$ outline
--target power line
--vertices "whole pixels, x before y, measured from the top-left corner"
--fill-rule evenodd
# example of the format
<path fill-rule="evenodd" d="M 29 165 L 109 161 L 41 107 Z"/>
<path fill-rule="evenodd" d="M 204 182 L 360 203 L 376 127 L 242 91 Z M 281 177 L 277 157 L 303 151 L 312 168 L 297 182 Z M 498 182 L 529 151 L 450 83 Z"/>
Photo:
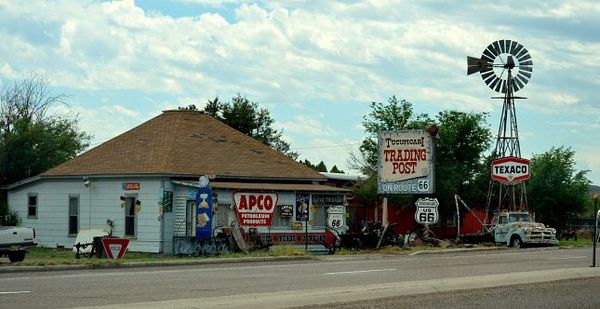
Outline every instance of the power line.
<path fill-rule="evenodd" d="M 357 142 L 353 143 L 341 144 L 329 145 L 321 146 L 303 147 L 290 147 L 295 150 L 308 149 L 313 149 L 326 148 L 330 148 L 343 146 L 347 146 L 356 145 L 360 144 L 360 142 Z"/>

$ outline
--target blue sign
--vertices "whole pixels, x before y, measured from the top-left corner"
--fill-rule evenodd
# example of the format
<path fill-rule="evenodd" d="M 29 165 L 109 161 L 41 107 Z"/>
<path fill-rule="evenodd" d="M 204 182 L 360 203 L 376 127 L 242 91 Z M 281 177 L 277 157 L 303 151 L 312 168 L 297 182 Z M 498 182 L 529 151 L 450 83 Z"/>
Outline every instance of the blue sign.
<path fill-rule="evenodd" d="M 196 239 L 199 240 L 211 239 L 212 235 L 212 192 L 211 187 L 205 186 L 203 187 L 199 187 L 196 194 Z"/>
<path fill-rule="evenodd" d="M 310 196 L 309 194 L 303 193 L 297 193 L 296 196 L 296 220 L 299 221 L 308 221 L 309 214 Z"/>

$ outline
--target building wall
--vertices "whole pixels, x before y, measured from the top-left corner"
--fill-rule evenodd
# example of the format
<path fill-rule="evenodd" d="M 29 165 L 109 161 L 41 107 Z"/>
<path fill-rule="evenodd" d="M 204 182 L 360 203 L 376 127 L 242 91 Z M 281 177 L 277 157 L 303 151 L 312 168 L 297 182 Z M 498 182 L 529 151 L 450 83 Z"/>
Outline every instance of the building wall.
<path fill-rule="evenodd" d="M 214 229 L 220 226 L 231 226 L 232 222 L 237 220 L 234 205 L 233 194 L 238 191 L 218 189 L 214 189 L 213 194 L 213 213 L 212 228 Z M 186 206 L 187 202 L 195 200 L 195 196 L 197 188 L 184 185 L 174 185 L 174 203 L 173 207 L 174 227 L 174 236 L 186 236 Z M 277 225 L 278 220 L 274 217 L 278 215 L 277 210 L 274 214 L 273 225 L 269 227 L 257 227 L 258 233 L 268 233 L 280 231 L 297 232 L 290 228 L 296 217 L 296 192 L 292 191 L 277 191 L 278 198 L 277 207 L 284 205 L 289 205 L 293 206 L 294 212 L 288 223 L 284 225 Z M 311 208 L 309 220 L 309 230 L 322 232 L 325 230 L 327 213 L 324 206 L 317 206 Z M 247 190 L 244 192 L 256 192 L 251 190 Z"/>
<path fill-rule="evenodd" d="M 123 237 L 125 232 L 125 212 L 120 197 L 126 193 L 136 195 L 141 204 L 136 220 L 137 237 L 130 239 L 129 251 L 159 252 L 161 248 L 161 237 L 160 204 L 164 180 L 159 177 L 145 178 L 98 178 L 90 177 L 91 185 L 87 187 L 83 185 L 82 178 L 64 179 L 42 179 L 18 187 L 9 191 L 8 195 L 9 207 L 17 212 L 22 220 L 22 225 L 36 228 L 39 245 L 49 247 L 63 246 L 68 248 L 72 247 L 76 237 L 68 234 L 69 204 L 69 195 L 79 195 L 79 229 L 100 228 L 106 227 L 107 219 L 111 219 L 114 223 L 112 236 Z M 28 218 L 27 202 L 29 193 L 36 193 L 38 202 L 37 218 Z M 140 190 L 134 191 L 124 191 L 122 187 L 123 182 L 140 182 Z"/>

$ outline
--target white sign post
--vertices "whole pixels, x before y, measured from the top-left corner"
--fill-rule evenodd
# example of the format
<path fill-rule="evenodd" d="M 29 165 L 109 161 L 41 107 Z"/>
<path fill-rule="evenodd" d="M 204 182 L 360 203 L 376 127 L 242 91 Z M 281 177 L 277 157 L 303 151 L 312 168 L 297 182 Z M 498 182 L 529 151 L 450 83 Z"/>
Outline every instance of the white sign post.
<path fill-rule="evenodd" d="M 331 206 L 327 209 L 328 215 L 327 222 L 327 226 L 335 230 L 338 230 L 342 228 L 345 224 L 345 220 L 344 215 L 345 211 L 344 206 Z"/>
<path fill-rule="evenodd" d="M 439 216 L 438 211 L 439 201 L 435 198 L 419 198 L 415 204 L 417 208 L 415 214 L 415 222 L 426 225 L 437 224 Z"/>

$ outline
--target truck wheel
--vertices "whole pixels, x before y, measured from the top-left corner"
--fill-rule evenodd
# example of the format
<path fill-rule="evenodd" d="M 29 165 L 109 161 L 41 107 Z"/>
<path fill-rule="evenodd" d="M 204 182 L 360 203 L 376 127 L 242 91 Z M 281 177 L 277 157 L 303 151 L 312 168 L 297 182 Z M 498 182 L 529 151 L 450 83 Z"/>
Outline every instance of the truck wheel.
<path fill-rule="evenodd" d="M 515 236 L 514 238 L 513 236 L 511 243 L 512 243 L 512 247 L 517 248 L 522 248 L 522 241 L 520 237 L 519 236 Z"/>
<path fill-rule="evenodd" d="M 25 251 L 12 251 L 8 253 L 8 257 L 11 263 L 12 262 L 20 262 L 24 260 L 25 256 Z"/>

